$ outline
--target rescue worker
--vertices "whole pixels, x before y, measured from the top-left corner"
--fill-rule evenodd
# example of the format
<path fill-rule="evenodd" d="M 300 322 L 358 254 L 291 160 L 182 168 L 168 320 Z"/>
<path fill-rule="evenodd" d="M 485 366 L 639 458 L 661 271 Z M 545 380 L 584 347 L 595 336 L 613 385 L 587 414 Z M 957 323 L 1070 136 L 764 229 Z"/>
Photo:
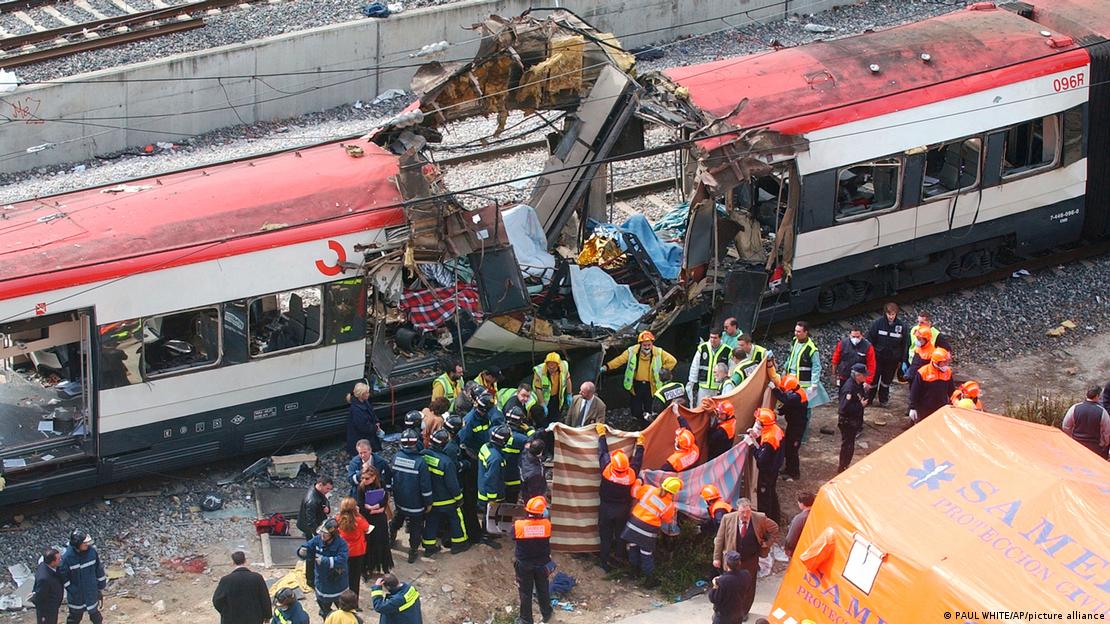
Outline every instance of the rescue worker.
<path fill-rule="evenodd" d="M 978 382 L 974 380 L 968 380 L 961 384 L 952 394 L 950 399 L 951 405 L 959 405 L 965 399 L 970 400 L 972 409 L 983 411 L 983 406 L 981 402 L 982 391 Z"/>
<path fill-rule="evenodd" d="M 868 372 L 865 366 L 861 363 L 857 363 L 849 371 L 850 377 L 840 388 L 839 395 L 838 418 L 838 427 L 841 437 L 838 472 L 842 472 L 848 468 L 853 457 L 857 438 L 864 425 L 864 409 L 868 404 L 867 396 L 868 392 L 865 382 Z"/>
<path fill-rule="evenodd" d="M 915 424 L 943 406 L 947 405 L 951 395 L 955 388 L 955 383 L 952 377 L 949 352 L 944 348 L 938 347 L 932 351 L 930 362 L 919 368 L 910 384 L 909 401 L 909 414 L 911 421 Z"/>
<path fill-rule="evenodd" d="M 503 415 L 494 405 L 493 396 L 488 392 L 483 391 L 476 394 L 474 406 L 465 418 L 463 428 L 459 435 L 459 441 L 475 458 L 482 445 L 489 441 L 490 428 L 504 423 Z"/>
<path fill-rule="evenodd" d="M 784 433 L 777 424 L 775 412 L 769 408 L 757 408 L 756 413 L 757 429 L 749 430 L 744 440 L 752 447 L 758 469 L 757 490 L 760 511 L 776 523 L 780 523 L 781 511 L 777 494 L 776 484 L 779 472 L 784 464 L 784 453 L 782 447 Z"/>
<path fill-rule="evenodd" d="M 785 457 L 783 472 L 786 481 L 800 480 L 800 461 L 799 452 L 803 434 L 807 423 L 808 398 L 795 375 L 788 374 L 780 377 L 778 384 L 772 381 L 767 384 L 774 397 L 780 404 L 778 411 L 785 419 L 787 426 L 784 439 Z"/>
<path fill-rule="evenodd" d="M 1064 416 L 1061 428 L 1066 433 L 1074 440 L 1095 453 L 1102 458 L 1106 460 L 1110 446 L 1110 416 L 1099 402 L 1101 388 L 1097 385 L 1089 388 L 1086 394 L 1086 400 L 1071 406 Z"/>
<path fill-rule="evenodd" d="M 521 407 L 526 413 L 530 413 L 537 405 L 537 398 L 532 391 L 532 386 L 527 383 L 522 383 L 516 388 L 504 388 L 499 392 L 499 396 L 497 400 L 497 405 L 500 411 L 504 414 L 514 406 Z"/>
<path fill-rule="evenodd" d="M 551 534 L 551 523 L 547 516 L 547 500 L 542 496 L 536 496 L 527 501 L 525 506 L 526 518 L 514 521 L 513 536 L 515 542 L 514 567 L 519 596 L 519 609 L 518 622 L 522 624 L 533 624 L 532 602 L 534 593 L 540 608 L 543 623 L 549 621 L 553 612 L 549 591 L 548 577 L 551 560 L 550 538 Z"/>
<path fill-rule="evenodd" d="M 914 341 L 909 362 L 903 365 L 903 369 L 907 380 L 911 381 L 919 368 L 929 362 L 933 352 L 936 348 L 931 341 L 931 332 L 930 328 L 924 327 L 920 327 L 915 330 L 913 335 Z"/>
<path fill-rule="evenodd" d="M 645 484 L 638 480 L 634 484 L 632 494 L 635 504 L 620 538 L 628 544 L 629 562 L 641 572 L 645 580 L 644 586 L 649 588 L 659 586 L 659 581 L 654 574 L 655 565 L 653 555 L 658 535 L 664 524 L 674 524 L 676 514 L 675 497 L 683 486 L 682 480 L 674 476 L 664 478 L 660 488 Z"/>
<path fill-rule="evenodd" d="M 666 369 L 673 371 L 677 364 L 677 360 L 672 355 L 660 348 L 654 346 L 655 336 L 649 331 L 642 331 L 638 336 L 638 346 L 634 345 L 627 349 L 620 355 L 601 367 L 601 373 L 625 366 L 623 388 L 631 394 L 630 413 L 634 418 L 643 418 L 646 422 L 652 418 L 650 413 L 652 397 L 661 386 L 660 371 Z"/>
<path fill-rule="evenodd" d="M 310 619 L 308 614 L 302 607 L 297 599 L 294 589 L 289 587 L 285 587 L 277 591 L 274 600 L 275 605 L 270 624 L 310 624 Z"/>
<path fill-rule="evenodd" d="M 462 387 L 463 367 L 457 360 L 447 360 L 444 365 L 442 373 L 432 381 L 431 400 L 441 397 L 445 398 L 449 403 L 449 409 L 453 408 L 456 397 L 462 393 Z"/>
<path fill-rule="evenodd" d="M 849 336 L 841 340 L 837 345 L 832 356 L 832 366 L 837 375 L 838 386 L 842 386 L 850 377 L 850 372 L 856 363 L 865 365 L 868 375 L 865 382 L 868 391 L 873 384 L 877 368 L 875 351 L 872 344 L 864 337 L 861 329 L 857 326 L 853 326 L 850 331 Z"/>
<path fill-rule="evenodd" d="M 417 452 L 422 452 L 424 448 L 422 431 L 423 415 L 420 411 L 411 410 L 406 412 L 403 418 L 403 425 L 402 430 L 407 429 L 412 429 L 416 431 L 418 435 L 417 448 Z"/>
<path fill-rule="evenodd" d="M 457 396 L 451 412 L 464 417 L 473 409 L 475 398 L 480 390 L 485 390 L 479 383 L 472 380 L 466 382 L 463 386 L 463 390 L 461 394 Z"/>
<path fill-rule="evenodd" d="M 356 443 L 356 455 L 347 464 L 347 482 L 351 487 L 349 496 L 355 497 L 362 471 L 366 465 L 371 465 L 378 471 L 384 486 L 389 487 L 391 483 L 391 474 L 389 462 L 380 455 L 372 452 L 372 446 L 369 440 L 362 439 Z"/>
<path fill-rule="evenodd" d="M 444 449 L 444 453 L 458 461 L 459 477 L 462 490 L 461 511 L 462 509 L 464 531 L 468 538 L 470 545 L 478 544 L 481 535 L 480 526 L 477 520 L 477 470 L 476 453 L 472 456 L 461 444 L 459 437 L 463 427 L 463 419 L 456 415 L 451 415 L 445 421 L 445 429 L 451 433 L 451 439 Z"/>
<path fill-rule="evenodd" d="M 379 624 L 423 624 L 419 591 L 413 586 L 407 583 L 401 583 L 394 574 L 385 574 L 376 581 L 371 592 L 373 610 L 380 614 Z"/>
<path fill-rule="evenodd" d="M 451 435 L 445 428 L 431 434 L 431 447 L 424 452 L 424 460 L 427 465 L 432 485 L 432 507 L 427 516 L 423 531 L 422 542 L 426 556 L 430 556 L 439 550 L 437 540 L 441 525 L 446 525 L 449 530 L 452 554 L 459 554 L 468 548 L 468 537 L 463 526 L 463 518 L 460 506 L 462 495 L 457 461 L 447 454 L 446 450 L 451 441 Z"/>
<path fill-rule="evenodd" d="M 493 397 L 498 397 L 498 383 L 501 377 L 501 369 L 495 365 L 488 365 L 475 377 L 473 381 L 480 385 Z"/>
<path fill-rule="evenodd" d="M 904 354 L 908 352 L 911 335 L 899 314 L 899 306 L 893 302 L 888 302 L 884 307 L 884 314 L 870 324 L 867 336 L 875 350 L 876 358 L 875 377 L 868 398 L 873 401 L 877 396 L 880 406 L 885 406 L 889 400 L 890 387 L 899 371 Z"/>
<path fill-rule="evenodd" d="M 348 545 L 338 534 L 338 525 L 336 520 L 329 518 L 322 523 L 313 538 L 298 548 L 297 553 L 300 558 L 315 561 L 314 571 L 315 581 L 314 590 L 321 618 L 325 620 L 341 594 L 349 590 L 348 573 Z"/>
<path fill-rule="evenodd" d="M 755 344 L 750 335 L 742 334 L 737 341 L 737 345 L 733 352 L 733 356 L 737 362 L 731 373 L 731 378 L 734 384 L 738 386 L 749 376 L 753 373 L 760 363 L 770 355 L 770 350 Z"/>
<path fill-rule="evenodd" d="M 542 429 L 549 422 L 560 420 L 565 409 L 569 406 L 572 394 L 573 385 L 569 373 L 569 365 L 567 361 L 561 359 L 557 353 L 551 351 L 545 358 L 544 362 L 533 368 L 532 388 L 536 391 L 538 403 L 544 408 L 545 421 L 537 421 L 537 425 Z"/>
<path fill-rule="evenodd" d="M 502 450 L 505 461 L 505 471 L 504 475 L 505 487 L 505 501 L 511 504 L 517 503 L 521 486 L 521 474 L 520 469 L 521 455 L 535 431 L 529 427 L 523 410 L 518 406 L 514 406 L 505 414 L 510 433 L 509 441 Z"/>
<path fill-rule="evenodd" d="M 412 428 L 403 431 L 400 438 L 400 448 L 395 455 L 391 466 L 393 474 L 393 498 L 395 506 L 395 515 L 389 526 L 391 544 L 396 538 L 396 534 L 401 525 L 405 525 L 408 536 L 408 563 L 416 562 L 418 546 L 420 546 L 426 512 L 432 508 L 433 494 L 431 477 L 427 464 L 418 448 L 420 434 Z"/>
<path fill-rule="evenodd" d="M 710 421 L 710 426 L 707 436 L 708 455 L 707 462 L 729 451 L 733 446 L 735 439 L 735 409 L 732 403 L 722 400 L 717 406 Z"/>
<path fill-rule="evenodd" d="M 481 543 L 500 549 L 500 544 L 495 541 L 495 536 L 488 529 L 490 518 L 490 505 L 505 501 L 505 486 L 504 477 L 506 465 L 503 450 L 511 438 L 511 433 L 507 425 L 499 425 L 490 433 L 490 440 L 481 447 L 478 456 L 478 502 L 479 522 L 481 529 Z"/>
<path fill-rule="evenodd" d="M 628 521 L 632 502 L 632 488 L 642 464 L 644 455 L 644 439 L 642 434 L 637 438 L 631 460 L 623 450 L 610 452 L 607 442 L 605 425 L 598 423 L 595 427 L 598 437 L 598 462 L 602 472 L 602 477 L 599 489 L 600 498 L 598 524 L 600 543 L 600 566 L 604 571 L 609 572 L 613 563 L 612 556 L 620 546 L 620 534 Z"/>
<path fill-rule="evenodd" d="M 69 536 L 69 544 L 62 556 L 59 568 L 65 590 L 68 609 L 67 624 L 78 624 L 86 613 L 93 624 L 100 624 L 103 620 L 101 605 L 107 582 L 105 569 L 90 535 L 82 529 L 74 529 Z"/>
<path fill-rule="evenodd" d="M 722 499 L 719 489 L 714 484 L 710 484 L 703 487 L 701 491 L 701 497 L 705 502 L 707 507 L 709 519 L 709 523 L 714 533 L 719 528 L 721 520 L 726 513 L 730 513 L 734 508 Z"/>
<path fill-rule="evenodd" d="M 700 451 L 693 432 L 687 420 L 679 414 L 677 418 L 679 427 L 675 432 L 674 451 L 659 469 L 672 472 L 681 472 L 694 466 L 700 457 Z"/>
<path fill-rule="evenodd" d="M 652 415 L 657 415 L 673 403 L 688 407 L 689 403 L 685 387 L 682 383 L 672 380 L 671 374 L 671 370 L 664 368 L 659 373 L 660 385 L 653 394 Z"/>
<path fill-rule="evenodd" d="M 726 345 L 731 350 L 735 349 L 739 338 L 743 333 L 739 326 L 736 317 L 728 317 L 723 323 L 723 332 L 721 336 L 722 343 Z"/>
<path fill-rule="evenodd" d="M 783 373 L 795 375 L 808 398 L 807 409 L 807 425 L 812 413 L 812 409 L 829 401 L 829 397 L 820 383 L 821 371 L 820 355 L 817 347 L 810 335 L 808 324 L 804 321 L 798 321 L 795 326 L 794 336 Z"/>
<path fill-rule="evenodd" d="M 933 325 L 930 315 L 926 312 L 922 311 L 917 314 L 917 322 L 914 326 L 910 328 L 910 336 L 915 337 L 919 336 L 918 330 L 928 330 L 926 339 L 931 348 L 935 348 L 940 347 L 945 349 L 951 353 L 952 349 L 946 337 L 937 329 Z M 911 343 L 907 351 L 906 362 L 912 362 L 915 348 L 917 344 Z M 911 380 L 911 376 L 907 374 L 906 378 Z"/>
<path fill-rule="evenodd" d="M 696 349 L 691 363 L 687 388 L 688 395 L 692 398 L 695 406 L 700 405 L 702 400 L 720 394 L 721 384 L 715 377 L 714 370 L 718 362 L 726 362 L 729 356 L 729 347 L 721 342 L 721 331 L 716 328 L 711 328 L 705 341 L 701 342 Z"/>

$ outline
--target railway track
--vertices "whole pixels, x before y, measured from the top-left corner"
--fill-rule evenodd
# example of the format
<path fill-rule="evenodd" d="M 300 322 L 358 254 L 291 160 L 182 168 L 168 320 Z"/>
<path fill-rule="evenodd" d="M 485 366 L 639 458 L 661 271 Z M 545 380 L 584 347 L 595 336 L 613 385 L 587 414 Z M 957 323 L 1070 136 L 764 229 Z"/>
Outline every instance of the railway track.
<path fill-rule="evenodd" d="M 152 0 L 157 7 L 149 10 L 137 10 L 124 0 L 111 0 L 123 15 L 108 16 L 84 0 L 78 0 L 67 6 L 69 15 L 59 11 L 54 0 L 0 0 L 0 15 L 9 15 L 32 30 L 22 34 L 9 34 L 0 26 L 0 68 L 11 68 L 60 57 L 203 27 L 205 23 L 203 16 L 243 2 L 243 0 L 200 0 L 171 6 L 160 0 Z M 77 9 L 90 18 L 82 21 L 71 16 Z M 31 10 L 38 10 L 34 16 Z"/>

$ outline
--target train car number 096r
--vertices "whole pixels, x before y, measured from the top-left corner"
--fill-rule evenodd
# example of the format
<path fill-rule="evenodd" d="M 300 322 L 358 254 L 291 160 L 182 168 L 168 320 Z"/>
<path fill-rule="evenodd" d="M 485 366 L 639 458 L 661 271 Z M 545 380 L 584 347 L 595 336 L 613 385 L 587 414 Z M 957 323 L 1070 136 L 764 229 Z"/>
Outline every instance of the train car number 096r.
<path fill-rule="evenodd" d="M 1053 86 L 1055 92 L 1060 92 L 1079 88 L 1085 86 L 1085 80 L 1083 72 L 1080 72 L 1072 75 L 1054 79 Z"/>

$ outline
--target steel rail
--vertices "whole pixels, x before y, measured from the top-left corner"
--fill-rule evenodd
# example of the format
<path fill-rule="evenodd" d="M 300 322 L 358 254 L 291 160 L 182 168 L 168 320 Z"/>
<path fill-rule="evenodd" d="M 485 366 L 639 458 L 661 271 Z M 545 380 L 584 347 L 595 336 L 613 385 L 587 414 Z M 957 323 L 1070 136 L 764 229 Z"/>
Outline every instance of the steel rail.
<path fill-rule="evenodd" d="M 203 18 L 196 17 L 185 20 L 174 20 L 148 28 L 130 30 L 120 33 L 113 33 L 93 38 L 85 39 L 56 46 L 4 57 L 0 57 L 0 68 L 16 67 L 82 52 L 116 46 L 121 44 L 199 28 L 205 25 Z"/>

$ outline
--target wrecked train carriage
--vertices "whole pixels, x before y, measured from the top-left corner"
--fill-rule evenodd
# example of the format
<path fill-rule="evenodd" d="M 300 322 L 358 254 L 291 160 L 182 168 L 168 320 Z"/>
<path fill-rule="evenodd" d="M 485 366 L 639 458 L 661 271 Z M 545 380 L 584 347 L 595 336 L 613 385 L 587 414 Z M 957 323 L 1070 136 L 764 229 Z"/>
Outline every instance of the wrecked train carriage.
<path fill-rule="evenodd" d="M 462 276 L 475 287 L 477 305 L 436 327 L 424 322 L 422 328 L 440 336 L 421 357 L 407 327 L 400 327 L 405 355 L 375 368 L 379 375 L 403 360 L 406 369 L 447 345 L 460 346 L 464 355 L 506 363 L 517 359 L 533 362 L 541 352 L 587 349 L 593 352 L 586 378 L 592 377 L 599 345 L 603 351 L 626 346 L 642 328 L 660 332 L 677 321 L 700 317 L 712 309 L 749 320 L 759 300 L 722 277 L 734 274 L 747 276 L 743 286 L 763 291 L 766 257 L 780 258 L 790 250 L 773 232 L 785 223 L 786 194 L 775 196 L 782 208 L 771 208 L 770 227 L 759 223 L 724 184 L 743 185 L 753 173 L 788 178 L 788 166 L 770 164 L 796 146 L 771 132 L 746 134 L 708 151 L 698 147 L 690 151 L 694 211 L 678 213 L 676 242 L 661 239 L 645 218 L 631 219 L 620 228 L 605 223 L 612 210 L 607 204 L 606 169 L 612 161 L 676 150 L 683 142 L 645 150 L 644 124 L 660 125 L 685 138 L 734 129 L 694 108 L 681 88 L 659 73 L 636 79 L 633 60 L 610 35 L 598 32 L 568 11 L 557 11 L 544 20 L 527 15 L 507 21 L 496 17 L 474 27 L 484 35 L 475 59 L 466 63 L 431 63 L 416 73 L 414 88 L 421 98 L 402 115 L 370 136 L 401 158 L 400 182 L 411 232 L 408 253 L 408 287 L 453 296 L 450 286 Z M 468 211 L 445 185 L 433 151 L 452 122 L 478 115 L 497 116 L 496 137 L 513 111 L 566 111 L 561 128 L 547 138 L 552 150 L 527 202 Z M 434 286 L 425 274 L 451 275 Z M 713 166 L 727 154 L 726 166 Z"/>

